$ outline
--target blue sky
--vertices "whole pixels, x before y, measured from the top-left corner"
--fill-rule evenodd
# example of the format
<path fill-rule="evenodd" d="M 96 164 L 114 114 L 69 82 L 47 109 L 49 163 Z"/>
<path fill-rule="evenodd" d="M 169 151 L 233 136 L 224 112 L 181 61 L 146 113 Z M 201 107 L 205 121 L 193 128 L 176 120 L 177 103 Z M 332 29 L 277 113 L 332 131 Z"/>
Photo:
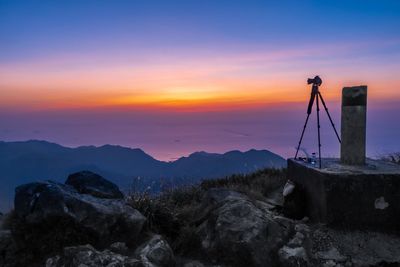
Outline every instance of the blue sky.
<path fill-rule="evenodd" d="M 0 1 L 0 30 L 1 46 L 0 59 L 9 61 L 29 57 L 37 57 L 77 50 L 82 51 L 98 50 L 103 53 L 108 49 L 128 49 L 132 46 L 140 50 L 145 43 L 147 48 L 162 49 L 186 47 L 217 49 L 235 49 L 242 46 L 259 46 L 264 45 L 268 47 L 301 45 L 313 43 L 337 43 L 344 39 L 356 41 L 374 41 L 398 38 L 400 6 L 399 1 L 223 1 L 69 1 L 16 1 Z"/>
<path fill-rule="evenodd" d="M 400 1 L 203 1 L 119 1 L 34 1 L 0 1 L 0 126 L 0 140 L 43 139 L 71 146 L 110 143 L 142 148 L 161 159 L 170 159 L 198 150 L 221 152 L 232 149 L 269 148 L 286 156 L 291 155 L 299 131 L 302 126 L 310 90 L 305 80 L 319 73 L 324 81 L 321 89 L 338 123 L 340 119 L 340 93 L 343 86 L 365 84 L 369 85 L 369 155 L 400 149 L 398 123 L 394 123 L 393 114 L 399 113 L 400 89 Z M 325 137 L 327 154 L 337 155 L 338 147 L 328 127 Z M 310 148 L 315 138 L 311 136 L 309 140 Z"/>

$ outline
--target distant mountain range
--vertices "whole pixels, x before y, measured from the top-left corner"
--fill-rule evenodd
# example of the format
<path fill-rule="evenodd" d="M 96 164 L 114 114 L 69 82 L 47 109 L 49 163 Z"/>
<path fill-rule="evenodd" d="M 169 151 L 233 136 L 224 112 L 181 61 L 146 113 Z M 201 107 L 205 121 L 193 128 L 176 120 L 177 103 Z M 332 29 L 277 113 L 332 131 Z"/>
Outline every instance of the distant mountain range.
<path fill-rule="evenodd" d="M 140 149 L 135 149 L 113 145 L 106 145 L 98 147 L 92 146 L 83 146 L 75 148 L 71 148 L 48 142 L 32 140 L 19 142 L 0 142 L 0 210 L 6 210 L 11 207 L 15 187 L 21 184 L 34 181 L 50 179 L 63 182 L 71 173 L 83 170 L 89 170 L 97 173 L 118 184 L 122 189 L 147 190 L 153 193 L 159 192 L 165 188 L 196 183 L 204 179 L 216 178 L 236 174 L 243 174 L 252 172 L 256 170 L 269 167 L 274 168 L 281 168 L 286 166 L 286 161 L 281 157 L 267 150 L 250 150 L 246 152 L 232 151 L 222 154 L 196 152 L 186 157 L 182 157 L 175 161 L 171 162 L 160 161 L 153 158 Z"/>

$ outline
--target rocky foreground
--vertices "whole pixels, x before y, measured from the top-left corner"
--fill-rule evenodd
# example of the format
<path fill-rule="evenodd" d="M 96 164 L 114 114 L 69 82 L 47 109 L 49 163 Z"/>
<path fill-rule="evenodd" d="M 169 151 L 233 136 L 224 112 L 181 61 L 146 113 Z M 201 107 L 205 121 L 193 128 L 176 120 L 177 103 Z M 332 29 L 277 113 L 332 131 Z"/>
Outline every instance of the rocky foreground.
<path fill-rule="evenodd" d="M 0 232 L 0 266 L 45 266 L 50 267 L 73 266 L 142 266 L 151 267 L 184 266 L 189 267 L 214 266 L 400 266 L 400 236 L 381 232 L 355 231 L 339 230 L 309 223 L 307 219 L 295 220 L 283 216 L 281 199 L 282 183 L 273 190 L 263 190 L 261 183 L 254 187 L 264 195 L 257 195 L 253 191 L 239 190 L 250 185 L 222 186 L 217 184 L 197 191 L 195 200 L 190 200 L 190 205 L 181 201 L 169 206 L 165 205 L 166 199 L 157 202 L 161 209 L 154 210 L 156 200 L 136 201 L 124 196 L 116 185 L 97 175 L 89 172 L 81 172 L 70 176 L 64 184 L 49 181 L 26 184 L 16 188 L 15 211 L 8 215 L 1 216 L 3 228 Z"/>

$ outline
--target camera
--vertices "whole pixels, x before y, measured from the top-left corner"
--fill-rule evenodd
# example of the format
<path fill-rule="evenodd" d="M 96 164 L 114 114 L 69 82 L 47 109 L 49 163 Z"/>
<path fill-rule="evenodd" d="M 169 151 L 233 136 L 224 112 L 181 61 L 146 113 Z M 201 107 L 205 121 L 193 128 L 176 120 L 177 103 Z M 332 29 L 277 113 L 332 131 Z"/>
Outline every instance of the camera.
<path fill-rule="evenodd" d="M 322 84 L 322 80 L 319 76 L 315 76 L 312 80 L 310 77 L 307 81 L 307 84 L 311 84 L 319 86 Z"/>

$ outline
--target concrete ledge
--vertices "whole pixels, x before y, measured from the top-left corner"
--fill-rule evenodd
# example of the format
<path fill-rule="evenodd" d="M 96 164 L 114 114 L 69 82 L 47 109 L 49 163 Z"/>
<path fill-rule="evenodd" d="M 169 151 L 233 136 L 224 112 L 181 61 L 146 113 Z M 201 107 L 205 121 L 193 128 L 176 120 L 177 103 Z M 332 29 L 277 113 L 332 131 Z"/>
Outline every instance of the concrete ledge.
<path fill-rule="evenodd" d="M 365 228 L 370 228 L 380 230 L 400 231 L 400 166 L 386 162 L 367 159 L 367 164 L 363 166 L 357 166 L 341 165 L 339 159 L 322 159 L 323 165 L 321 170 L 308 163 L 292 159 L 288 159 L 288 178 L 304 190 L 306 197 L 306 208 L 307 214 L 312 221 L 326 223 L 335 226 L 360 229 Z"/>

